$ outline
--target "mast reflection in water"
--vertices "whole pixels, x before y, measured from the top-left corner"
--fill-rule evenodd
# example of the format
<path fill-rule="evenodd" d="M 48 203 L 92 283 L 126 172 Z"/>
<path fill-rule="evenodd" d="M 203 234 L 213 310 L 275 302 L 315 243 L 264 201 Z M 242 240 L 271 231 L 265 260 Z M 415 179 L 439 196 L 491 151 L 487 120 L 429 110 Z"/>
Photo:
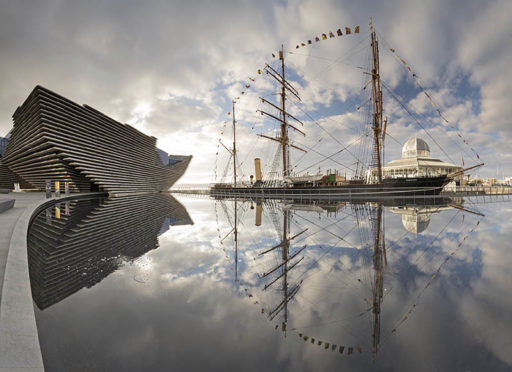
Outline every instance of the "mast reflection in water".
<path fill-rule="evenodd" d="M 391 199 L 374 202 L 347 203 L 340 201 L 312 200 L 287 200 L 280 202 L 273 200 L 248 200 L 222 198 L 218 200 L 235 233 L 239 232 L 237 215 L 251 209 L 256 205 L 255 226 L 260 226 L 264 210 L 275 229 L 277 240 L 268 247 L 256 249 L 248 261 L 254 263 L 246 271 L 254 271 L 241 283 L 247 296 L 259 299 L 254 303 L 262 306 L 261 311 L 273 322 L 279 317 L 280 321 L 275 323 L 275 329 L 280 328 L 286 336 L 288 330 L 294 331 L 304 341 L 327 350 L 349 355 L 355 353 L 378 352 L 381 340 L 381 308 L 385 293 L 384 279 L 387 266 L 386 241 L 384 231 L 384 209 L 389 208 L 392 212 L 401 214 L 403 224 L 407 231 L 416 234 L 423 232 L 428 227 L 431 216 L 444 210 L 454 209 L 483 217 L 480 213 L 462 207 L 462 198 Z M 360 331 L 367 315 L 371 315 L 371 345 Z M 235 234 L 235 278 L 238 278 L 238 251 L 239 237 Z M 296 315 L 289 307 L 296 296 L 302 297 L 302 301 L 296 301 Z M 230 220 L 227 204 L 232 204 L 235 218 Z M 414 310 L 408 310 L 398 326 L 406 321 Z M 440 266 L 445 265 L 455 251 L 441 262 Z M 331 264 L 323 267 L 322 262 L 331 260 Z M 371 296 L 364 294 L 365 290 L 371 292 Z M 390 332 L 397 332 L 396 325 Z M 397 320 L 397 315 L 393 314 L 391 318 Z M 354 301 L 358 296 L 363 301 Z M 352 332 L 344 332 L 352 327 Z M 348 296 L 351 300 L 343 300 Z"/>
<path fill-rule="evenodd" d="M 453 198 L 434 198 L 362 202 L 336 201 L 264 200 L 180 198 L 194 217 L 194 226 L 184 208 L 171 197 L 135 197 L 131 200 L 125 198 L 96 201 L 78 201 L 42 212 L 33 223 L 28 239 L 33 297 L 39 308 L 36 315 L 45 365 L 49 370 L 249 370 L 253 371 L 368 370 L 437 370 L 476 369 L 507 370 L 512 365 L 505 346 L 510 343 L 512 329 L 506 320 L 512 309 L 512 302 L 501 295 L 510 278 L 509 271 L 494 263 L 489 277 L 489 257 L 500 251 L 504 267 L 512 263 L 512 256 L 504 254 L 504 247 L 485 243 L 497 234 L 486 235 L 491 225 L 504 218 L 488 206 Z M 501 342 L 497 342 L 479 326 L 487 321 L 499 321 L 503 328 L 491 327 Z M 147 270 L 137 265 L 140 260 L 152 263 Z"/>

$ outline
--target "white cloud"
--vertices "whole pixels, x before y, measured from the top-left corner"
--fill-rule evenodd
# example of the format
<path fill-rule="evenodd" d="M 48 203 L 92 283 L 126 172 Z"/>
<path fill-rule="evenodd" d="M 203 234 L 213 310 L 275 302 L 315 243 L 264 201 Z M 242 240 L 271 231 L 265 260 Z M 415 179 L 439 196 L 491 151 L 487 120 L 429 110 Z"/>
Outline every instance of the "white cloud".
<path fill-rule="evenodd" d="M 143 3 L 132 2 L 119 6 L 114 3 L 94 2 L 87 3 L 46 0 L 30 7 L 20 2 L 2 3 L 0 21 L 0 44 L 4 57 L 0 63 L 0 81 L 5 88 L 0 93 L 0 133 L 6 133 L 11 127 L 10 116 L 37 83 L 80 103 L 86 103 L 123 122 L 130 122 L 146 132 L 160 138 L 160 145 L 167 151 L 195 155 L 183 182 L 194 182 L 194 177 L 210 182 L 218 138 L 233 98 L 239 95 L 250 76 L 258 78 L 237 105 L 240 126 L 247 125 L 251 130 L 240 129 L 240 150 L 255 149 L 251 155 L 240 155 L 250 159 L 260 155 L 270 165 L 275 150 L 261 140 L 255 140 L 253 126 L 263 123 L 254 110 L 262 106 L 257 97 L 274 92 L 268 80 L 255 72 L 267 62 L 276 62 L 270 56 L 284 43 L 294 54 L 287 54 L 287 65 L 298 73 L 289 77 L 301 88 L 302 109 L 312 112 L 312 116 L 348 114 L 361 104 L 360 87 L 369 78 L 356 68 L 364 61 L 367 52 L 360 43 L 366 41 L 368 16 L 373 13 L 380 42 L 382 75 L 388 87 L 397 90 L 407 81 L 405 67 L 388 51 L 391 47 L 410 64 L 450 121 L 455 124 L 488 163 L 498 163 L 507 173 L 512 172 L 508 143 L 511 137 L 509 122 L 512 114 L 507 93 L 511 84 L 508 69 L 512 61 L 511 28 L 507 18 L 512 6 L 505 0 L 494 0 L 484 4 L 478 1 L 387 2 L 365 1 L 364 6 L 331 0 L 308 0 L 279 2 L 225 1 L 170 2 L 155 0 Z M 401 143 L 419 129 L 395 102 L 386 101 L 386 116 L 396 115 L 390 123 L 389 134 Z M 295 50 L 294 45 L 341 27 L 361 25 L 361 34 L 331 39 Z M 429 115 L 434 123 L 441 120 L 418 91 L 401 97 L 416 113 Z M 455 85 L 461 74 L 468 77 L 474 95 L 461 99 Z M 346 128 L 333 128 L 331 132 L 347 146 Z M 305 140 L 315 142 L 324 134 L 315 127 Z M 387 141 L 391 154 L 399 153 L 399 145 L 391 139 Z M 151 109 L 141 114 L 140 104 L 146 104 Z M 288 105 L 296 115 L 302 112 L 293 105 Z M 334 142 L 330 148 L 322 146 L 325 151 L 340 147 Z M 319 103 L 334 105 L 326 111 Z M 349 156 L 345 163 L 354 163 L 354 158 Z M 443 130 L 436 130 L 438 134 L 442 142 Z M 481 172 L 493 174 L 493 168 Z"/>

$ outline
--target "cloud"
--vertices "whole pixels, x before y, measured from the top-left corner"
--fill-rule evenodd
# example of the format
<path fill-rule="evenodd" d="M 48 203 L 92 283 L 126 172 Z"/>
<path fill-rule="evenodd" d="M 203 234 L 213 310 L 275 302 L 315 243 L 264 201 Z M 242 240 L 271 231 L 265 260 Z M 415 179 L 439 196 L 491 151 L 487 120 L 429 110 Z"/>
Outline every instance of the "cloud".
<path fill-rule="evenodd" d="M 0 46 L 4 53 L 0 65 L 0 81 L 5 88 L 0 93 L 0 133 L 6 133 L 11 127 L 11 115 L 38 83 L 79 103 L 86 103 L 122 122 L 129 122 L 149 134 L 158 137 L 165 151 L 195 155 L 190 167 L 182 182 L 212 181 L 217 141 L 233 98 L 239 95 L 250 76 L 258 80 L 238 104 L 240 126 L 260 126 L 264 122 L 254 111 L 261 106 L 257 96 L 271 96 L 275 91 L 269 81 L 255 72 L 267 63 L 276 63 L 271 57 L 283 44 L 291 48 L 292 54 L 287 54 L 288 76 L 300 90 L 303 102 L 299 108 L 290 102 L 291 111 L 307 121 L 301 109 L 315 117 L 351 114 L 365 101 L 360 89 L 368 79 L 358 67 L 366 63 L 367 51 L 363 46 L 366 42 L 368 15 L 373 13 L 380 43 L 382 76 L 388 88 L 399 91 L 403 103 L 436 124 L 439 120 L 417 90 L 401 88 L 413 84 L 404 67 L 388 49 L 393 48 L 413 68 L 445 114 L 466 136 L 489 163 L 497 163 L 507 172 L 511 172 L 507 143 L 511 140 L 509 120 L 512 114 L 507 93 L 511 83 L 507 68 L 512 61 L 511 27 L 506 16 L 511 10 L 510 2 L 503 0 L 462 2 L 458 0 L 423 2 L 389 2 L 365 1 L 364 6 L 331 0 L 269 1 L 258 2 L 229 0 L 176 2 L 159 0 L 140 2 L 91 1 L 86 4 L 76 1 L 45 0 L 29 5 L 23 2 L 2 3 L 0 17 Z M 386 113 L 390 118 L 390 134 L 397 140 L 386 142 L 391 146 L 397 146 L 419 129 L 384 89 Z M 266 157 L 265 164 L 272 164 L 274 150 L 254 139 L 255 131 L 240 129 L 240 151 L 255 147 L 261 154 L 243 155 L 248 158 Z M 295 50 L 294 45 L 340 27 L 360 25 L 361 35 L 347 35 Z M 463 92 L 455 88 L 462 75 L 469 81 Z M 332 130 L 333 134 L 347 146 L 345 131 Z M 315 128 L 307 134 L 313 138 L 324 134 Z M 482 173 L 493 174 L 495 169 L 486 169 Z M 150 109 L 141 113 L 141 105 L 146 105 Z M 266 121 L 266 130 L 273 126 Z M 488 147 L 490 137 L 494 148 Z"/>

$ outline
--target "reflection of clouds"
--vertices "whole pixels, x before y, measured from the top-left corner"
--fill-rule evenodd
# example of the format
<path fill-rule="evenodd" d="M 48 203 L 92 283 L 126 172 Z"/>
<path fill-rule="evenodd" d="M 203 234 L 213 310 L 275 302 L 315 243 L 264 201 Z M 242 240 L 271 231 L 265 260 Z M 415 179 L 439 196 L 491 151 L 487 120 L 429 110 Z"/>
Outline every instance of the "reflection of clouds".
<path fill-rule="evenodd" d="M 489 221 L 484 221 L 482 229 L 487 230 L 477 235 L 474 244 L 479 247 L 482 257 L 482 274 L 480 278 L 471 284 L 471 289 L 462 294 L 459 308 L 470 329 L 474 332 L 474 337 L 479 340 L 500 359 L 505 363 L 512 364 L 512 357 L 510 353 L 512 349 L 512 325 L 510 321 L 512 305 L 512 300 L 510 293 L 512 278 L 510 267 L 512 260 L 512 251 L 503 244 L 512 240 L 512 235 L 509 230 L 500 234 L 496 234 L 489 230 L 494 226 L 501 226 L 486 223 Z M 498 214 L 493 213 L 490 219 L 494 220 Z M 503 221 L 504 226 L 511 224 L 507 221 Z"/>
<path fill-rule="evenodd" d="M 78 292 L 73 301 L 58 303 L 51 313 L 38 313 L 40 336 L 60 345 L 48 357 L 63 363 L 62 353 L 82 362 L 91 369 L 103 367 L 126 370 L 154 369 L 201 370 L 309 371 L 314 370 L 421 370 L 506 370 L 511 361 L 506 351 L 510 349 L 511 331 L 508 318 L 512 304 L 509 294 L 510 273 L 506 266 L 512 259 L 492 225 L 504 217 L 501 213 L 489 216 L 445 265 L 432 284 L 422 295 L 418 305 L 396 333 L 391 333 L 433 274 L 478 219 L 467 215 L 463 226 L 458 218 L 444 229 L 456 212 L 448 211 L 437 214 L 423 235 L 404 234 L 400 217 L 386 212 L 386 229 L 388 264 L 384 271 L 384 297 L 381 316 L 381 350 L 373 363 L 368 352 L 371 348 L 372 320 L 371 303 L 374 274 L 371 249 L 360 249 L 361 237 L 351 231 L 349 242 L 339 241 L 329 233 L 320 232 L 296 245 L 294 249 L 307 243 L 303 262 L 290 273 L 290 282 L 303 281 L 303 286 L 289 305 L 288 337 L 273 328 L 280 320 L 270 321 L 260 310 L 274 308 L 283 297 L 278 289 L 261 290 L 265 282 L 257 276 L 279 261 L 279 253 L 271 257 L 258 256 L 260 252 L 279 242 L 272 221 L 264 218 L 262 227 L 254 228 L 254 210 L 242 214 L 239 245 L 239 284 L 234 283 L 233 264 L 234 255 L 229 238 L 221 247 L 211 201 L 182 198 L 195 225 L 173 227 L 159 238 L 160 247 L 120 270 L 90 290 Z M 296 335 L 300 332 L 331 343 L 363 346 L 365 353 L 346 356 L 303 341 Z M 330 231 L 340 234 L 348 232 L 355 221 L 352 217 L 338 227 L 332 224 Z M 224 236 L 231 228 L 224 220 L 219 219 Z M 322 217 L 317 223 L 324 227 L 335 220 Z M 79 331 L 81 337 L 79 346 L 71 338 Z M 132 279 L 150 275 L 144 284 Z M 92 324 L 83 331 L 76 323 Z M 295 233 L 307 224 L 291 227 Z M 309 228 L 308 233 L 315 233 L 319 228 Z M 59 319 L 57 329 L 51 319 Z M 248 298 L 244 289 L 254 296 Z"/>

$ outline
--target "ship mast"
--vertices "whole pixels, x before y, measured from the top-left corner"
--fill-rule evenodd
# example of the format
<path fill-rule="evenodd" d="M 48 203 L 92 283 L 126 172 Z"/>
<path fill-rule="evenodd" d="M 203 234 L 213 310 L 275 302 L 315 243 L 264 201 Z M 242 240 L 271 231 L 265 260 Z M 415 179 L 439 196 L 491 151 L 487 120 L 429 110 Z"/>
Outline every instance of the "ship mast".
<path fill-rule="evenodd" d="M 378 183 L 382 183 L 382 179 L 381 136 L 383 135 L 382 126 L 382 93 L 380 85 L 379 59 L 378 42 L 371 18 L 370 19 L 371 43 L 373 59 L 372 76 L 372 91 L 373 113 L 373 123 L 372 127 L 374 136 L 374 163 L 376 163 L 377 169 L 377 177 Z"/>
<path fill-rule="evenodd" d="M 233 157 L 234 175 L 234 187 L 238 186 L 237 185 L 236 162 L 236 129 L 235 110 L 235 102 L 233 99 L 232 103 L 233 121 L 233 146 L 232 153 Z"/>
<path fill-rule="evenodd" d="M 288 130 L 286 116 L 286 91 L 284 83 L 281 88 L 281 92 L 282 118 L 283 120 L 281 124 L 282 153 L 283 165 L 283 178 L 289 176 L 289 159 L 288 136 Z M 279 55 L 281 62 L 281 75 L 284 82 L 285 80 L 285 71 L 284 60 L 283 45 Z"/>
<path fill-rule="evenodd" d="M 374 232 L 374 242 L 373 265 L 374 272 L 373 295 L 373 302 L 372 306 L 373 318 L 373 330 L 372 332 L 373 346 L 372 350 L 374 354 L 378 351 L 380 344 L 380 322 L 381 304 L 383 300 L 383 266 L 387 264 L 383 224 L 383 207 L 379 204 L 376 211 L 377 215 L 375 219 L 373 228 Z"/>
<path fill-rule="evenodd" d="M 275 138 L 261 134 L 257 134 L 261 137 L 279 142 L 282 154 L 282 171 L 283 179 L 289 176 L 291 172 L 289 153 L 289 147 L 292 147 L 301 151 L 306 152 L 306 150 L 289 143 L 288 128 L 291 128 L 305 136 L 305 133 L 289 123 L 288 119 L 290 118 L 303 125 L 301 121 L 286 111 L 286 106 L 287 94 L 290 93 L 300 101 L 300 98 L 296 89 L 285 79 L 285 74 L 284 48 L 282 44 L 279 54 L 279 59 L 281 62 L 281 74 L 267 64 L 265 68 L 266 73 L 276 80 L 281 86 L 280 96 L 281 100 L 281 107 L 280 107 L 260 96 L 261 101 L 271 106 L 279 111 L 279 117 L 276 116 L 261 110 L 256 110 L 260 113 L 280 122 L 280 136 Z"/>
<path fill-rule="evenodd" d="M 290 242 L 294 239 L 308 230 L 308 228 L 291 237 L 289 236 L 290 230 L 290 222 L 291 218 L 289 210 L 283 210 L 283 229 L 282 238 L 280 243 L 265 251 L 260 253 L 260 255 L 264 255 L 281 248 L 281 258 L 282 262 L 268 271 L 262 274 L 259 278 L 264 278 L 276 272 L 280 272 L 280 274 L 263 287 L 265 291 L 280 279 L 282 279 L 282 284 L 281 289 L 283 293 L 283 300 L 267 314 L 272 321 L 279 313 L 283 312 L 283 320 L 281 324 L 282 331 L 286 334 L 288 318 L 288 304 L 294 297 L 300 288 L 302 281 L 290 287 L 288 279 L 288 273 L 305 258 L 302 257 L 293 262 L 293 261 L 307 246 L 305 245 L 290 256 Z"/>

